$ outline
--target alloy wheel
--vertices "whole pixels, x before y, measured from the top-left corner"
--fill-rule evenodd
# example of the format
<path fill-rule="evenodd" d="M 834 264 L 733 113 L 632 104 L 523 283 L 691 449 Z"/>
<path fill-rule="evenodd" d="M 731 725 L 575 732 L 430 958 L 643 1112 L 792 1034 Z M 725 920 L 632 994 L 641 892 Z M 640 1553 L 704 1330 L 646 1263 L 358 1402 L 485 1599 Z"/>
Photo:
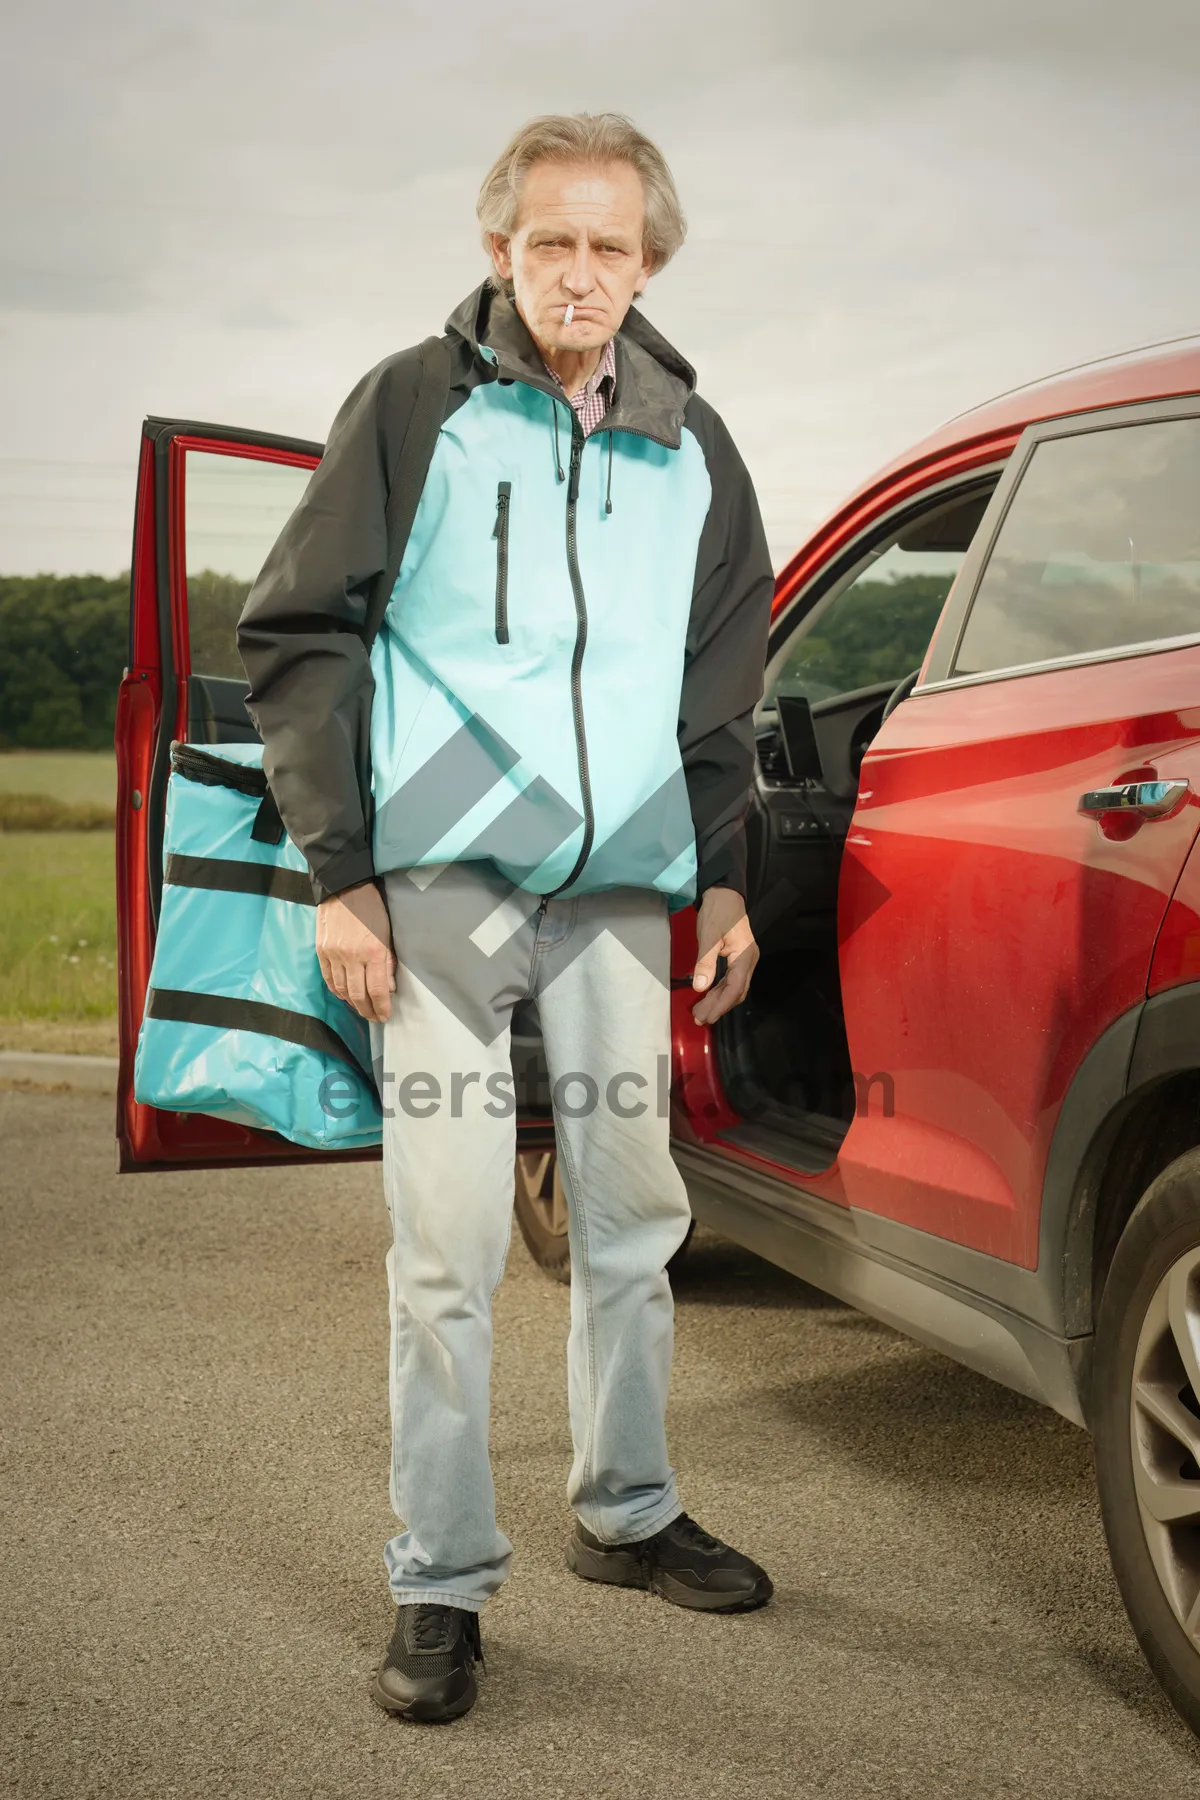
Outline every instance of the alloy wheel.
<path fill-rule="evenodd" d="M 1194 1247 L 1178 1258 L 1158 1284 L 1146 1310 L 1134 1358 L 1130 1411 L 1134 1483 L 1140 1517 L 1150 1555 L 1166 1598 L 1193 1648 L 1200 1650 L 1200 1247 Z"/>
<path fill-rule="evenodd" d="M 553 1150 L 517 1152 L 515 1175 L 515 1200 L 517 1221 L 526 1245 L 538 1266 L 556 1279 L 566 1282 L 570 1277 L 570 1258 L 567 1202 L 557 1158 Z"/>
<path fill-rule="evenodd" d="M 566 1237 L 568 1228 L 567 1206 L 556 1157 L 553 1151 L 518 1153 L 519 1177 L 522 1181 L 527 1204 L 540 1220 L 547 1234 L 553 1237 Z"/>

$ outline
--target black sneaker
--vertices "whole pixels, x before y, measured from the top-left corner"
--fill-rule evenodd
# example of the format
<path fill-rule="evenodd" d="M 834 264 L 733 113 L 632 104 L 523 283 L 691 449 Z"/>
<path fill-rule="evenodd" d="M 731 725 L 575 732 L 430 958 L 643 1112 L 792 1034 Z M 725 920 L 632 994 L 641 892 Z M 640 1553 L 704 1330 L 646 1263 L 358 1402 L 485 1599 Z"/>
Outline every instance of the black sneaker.
<path fill-rule="evenodd" d="M 373 1698 L 388 1712 L 412 1721 L 439 1722 L 456 1718 L 468 1712 L 478 1696 L 473 1664 L 483 1662 L 478 1614 L 449 1605 L 417 1603 L 398 1606 L 393 1634 L 373 1684 Z"/>
<path fill-rule="evenodd" d="M 765 1604 L 773 1594 L 773 1584 L 765 1571 L 750 1559 L 708 1534 L 685 1513 L 650 1538 L 629 1544 L 603 1545 L 578 1522 L 567 1549 L 567 1566 L 584 1579 L 646 1589 L 682 1607 L 717 1612 L 749 1611 Z"/>

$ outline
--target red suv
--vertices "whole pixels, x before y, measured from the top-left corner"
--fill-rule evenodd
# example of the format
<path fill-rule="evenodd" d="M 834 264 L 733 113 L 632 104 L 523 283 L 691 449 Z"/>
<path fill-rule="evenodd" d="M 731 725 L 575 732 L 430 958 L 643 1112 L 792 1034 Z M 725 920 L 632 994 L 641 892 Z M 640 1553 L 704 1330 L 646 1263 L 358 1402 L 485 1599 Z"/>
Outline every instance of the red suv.
<path fill-rule="evenodd" d="M 1090 1428 L 1116 1578 L 1146 1656 L 1178 1709 L 1200 1731 L 1200 852 L 1192 854 L 1200 817 L 1200 342 L 1094 364 L 1004 397 L 945 426 L 859 490 L 780 574 L 758 738 L 759 768 L 750 822 L 751 916 L 763 954 L 748 1001 L 709 1031 L 691 1019 L 695 913 L 675 916 L 673 1143 L 698 1218 L 768 1259 Z M 117 1137 L 123 1169 L 318 1160 L 280 1139 L 203 1117 L 157 1112 L 133 1101 L 132 1067 L 153 945 L 169 742 L 252 739 L 233 627 L 248 586 L 321 446 L 157 418 L 144 425 L 135 541 L 130 662 L 118 710 L 122 1055 Z M 518 1218 L 539 1261 L 561 1273 L 567 1256 L 548 1111 L 534 1107 L 519 1120 Z"/>

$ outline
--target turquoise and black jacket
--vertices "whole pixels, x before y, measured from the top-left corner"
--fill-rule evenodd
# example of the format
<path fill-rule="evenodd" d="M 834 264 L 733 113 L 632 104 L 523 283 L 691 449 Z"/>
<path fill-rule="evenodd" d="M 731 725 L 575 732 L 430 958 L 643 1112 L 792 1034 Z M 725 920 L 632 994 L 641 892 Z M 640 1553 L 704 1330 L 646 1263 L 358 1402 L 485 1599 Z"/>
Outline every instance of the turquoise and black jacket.
<path fill-rule="evenodd" d="M 452 370 L 447 408 L 393 591 L 373 642 L 366 627 L 372 586 L 387 567 L 385 501 L 419 388 L 420 355 L 405 350 L 364 376 L 339 412 L 324 456 L 250 594 L 238 628 L 250 689 L 247 705 L 264 741 L 264 768 L 288 834 L 307 860 L 318 900 L 398 867 L 486 857 L 517 886 L 542 894 L 576 893 L 629 884 L 662 891 L 675 911 L 718 883 L 746 892 L 744 821 L 754 769 L 753 710 L 761 695 L 774 576 L 751 480 L 720 418 L 694 391 L 694 371 L 633 308 L 617 337 L 614 401 L 601 426 L 586 439 L 510 300 L 485 283 L 446 323 Z"/>

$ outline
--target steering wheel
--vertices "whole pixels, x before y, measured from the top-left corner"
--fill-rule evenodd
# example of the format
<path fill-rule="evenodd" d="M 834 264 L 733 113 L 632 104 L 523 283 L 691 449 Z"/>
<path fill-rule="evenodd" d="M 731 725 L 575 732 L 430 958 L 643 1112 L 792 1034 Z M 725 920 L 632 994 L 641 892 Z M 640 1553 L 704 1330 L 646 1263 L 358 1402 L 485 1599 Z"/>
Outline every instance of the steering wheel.
<path fill-rule="evenodd" d="M 890 715 L 901 702 L 908 698 L 917 683 L 920 673 L 919 668 L 907 675 L 900 681 L 889 696 L 885 704 L 882 715 L 881 724 L 887 720 Z"/>

